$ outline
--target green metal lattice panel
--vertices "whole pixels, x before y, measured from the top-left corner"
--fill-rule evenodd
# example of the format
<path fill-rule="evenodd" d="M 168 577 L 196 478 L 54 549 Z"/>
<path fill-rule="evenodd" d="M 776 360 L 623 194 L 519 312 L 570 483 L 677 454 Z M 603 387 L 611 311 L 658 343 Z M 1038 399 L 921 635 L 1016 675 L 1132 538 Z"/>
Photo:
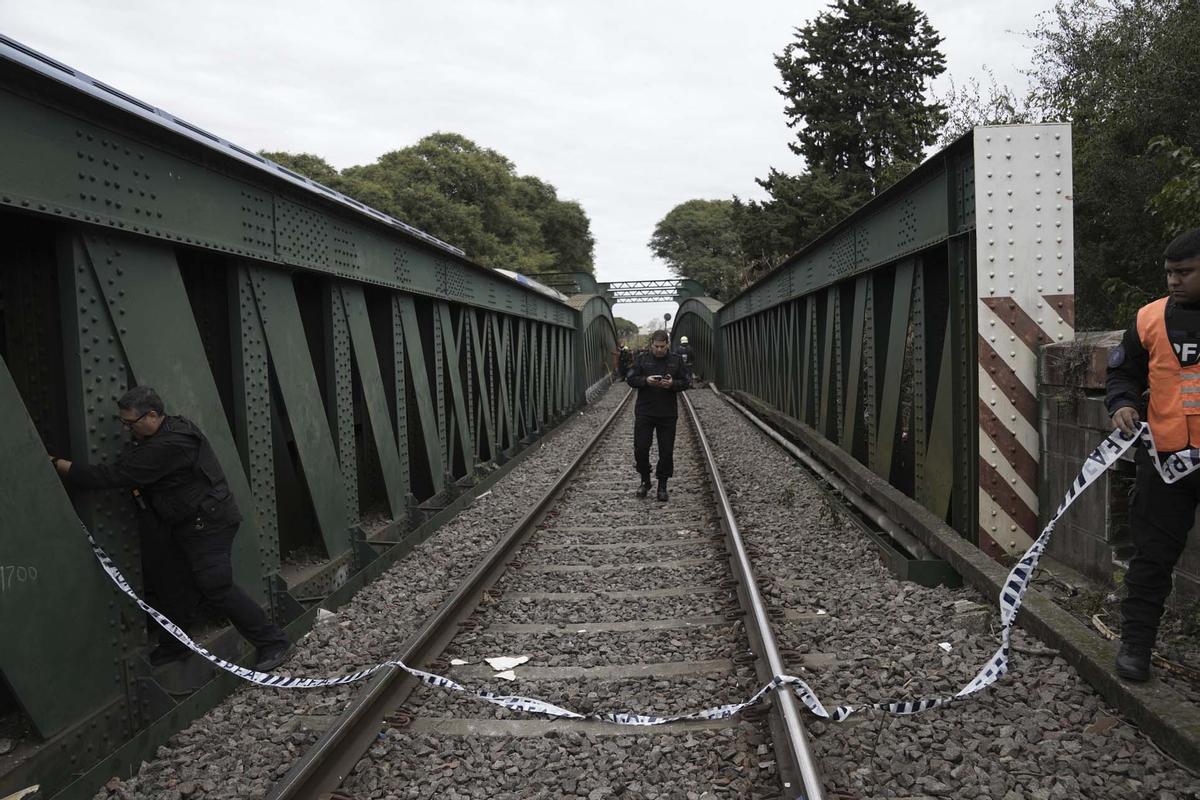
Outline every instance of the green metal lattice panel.
<path fill-rule="evenodd" d="M 402 464 L 395 430 L 386 396 L 380 364 L 365 299 L 361 287 L 346 283 L 338 290 L 353 347 L 354 359 L 360 378 L 367 418 L 379 460 L 384 484 L 392 517 L 401 520 L 406 512 L 406 496 L 409 490 L 408 477 L 407 451 Z M 397 353 L 403 354 L 402 345 Z M 403 372 L 403 364 L 398 372 Z"/>
<path fill-rule="evenodd" d="M 235 434 L 253 500 L 253 509 L 259 525 L 260 575 L 265 576 L 276 572 L 280 565 L 279 526 L 276 510 L 276 488 L 273 462 L 272 421 L 269 353 L 262 321 L 259 314 L 249 271 L 244 265 L 238 265 L 233 276 L 237 322 L 232 329 Z"/>
<path fill-rule="evenodd" d="M 333 558 L 350 549 L 347 520 L 350 516 L 346 487 L 339 465 L 336 448 L 305 333 L 291 277 L 283 271 L 251 266 L 249 272 L 271 359 L 273 374 L 279 387 L 286 416 L 291 428 L 319 529 L 328 557 Z"/>
<path fill-rule="evenodd" d="M 352 357 L 350 331 L 340 289 L 340 282 L 329 281 L 322 291 L 323 322 L 327 328 L 325 361 L 327 388 L 325 395 L 329 398 L 330 427 L 335 433 L 341 474 L 346 498 L 346 528 L 354 525 L 359 517 L 358 478 L 358 462 Z"/>
<path fill-rule="evenodd" d="M 92 103 L 82 99 L 80 108 L 58 108 L 37 91 L 41 81 L 0 58 L 0 205 L 55 219 L 92 224 L 122 232 L 310 270 L 525 316 L 563 327 L 575 323 L 571 309 L 494 272 L 429 247 L 385 226 L 325 203 L 319 193 L 308 194 L 237 163 L 210 156 L 200 161 L 191 144 L 136 119 L 91 119 Z"/>
<path fill-rule="evenodd" d="M 4 521 L 4 535 L 0 537 L 0 642 L 0 669 L 38 733 L 46 738 L 60 732 L 126 692 L 119 671 L 110 665 L 120 664 L 132 638 L 132 620 L 121 621 L 126 606 L 98 567 L 64 487 L 46 458 L 44 446 L 4 362 L 0 363 L 0 447 L 0 486 L 20 487 L 20 491 L 0 491 L 0 516 Z M 106 524 L 105 545 L 114 549 L 125 567 L 131 556 L 120 547 L 119 521 Z M 107 508 L 100 506 L 94 517 L 103 517 Z M 128 732 L 127 718 L 117 723 Z M 96 668 L 79 670 L 82 663 Z M 63 602 L 71 597 L 82 602 Z"/>

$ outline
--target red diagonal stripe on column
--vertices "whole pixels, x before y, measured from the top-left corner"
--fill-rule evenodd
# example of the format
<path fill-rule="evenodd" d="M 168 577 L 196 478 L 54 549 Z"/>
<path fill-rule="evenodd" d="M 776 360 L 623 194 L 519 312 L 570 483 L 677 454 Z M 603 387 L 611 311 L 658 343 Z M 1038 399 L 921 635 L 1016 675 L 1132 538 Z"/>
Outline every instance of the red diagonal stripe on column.
<path fill-rule="evenodd" d="M 1028 314 L 1013 298 L 999 297 L 981 298 L 985 305 L 1003 321 L 1029 349 L 1036 353 L 1041 345 L 1054 341 Z"/>
<path fill-rule="evenodd" d="M 1032 538 L 1037 536 L 1038 517 L 1036 513 L 1023 501 L 1012 487 L 984 457 L 979 458 L 979 476 L 980 486 L 1021 529 Z M 993 536 L 1002 537 L 1008 531 L 999 531 Z M 987 520 L 983 519 L 980 524 L 986 527 Z"/>
<path fill-rule="evenodd" d="M 979 403 L 979 417 L 980 425 L 997 447 L 1000 456 L 1008 462 L 1027 486 L 1036 491 L 1037 485 L 1037 461 L 1019 441 L 1013 432 L 1006 427 L 996 415 L 988 404 L 981 399 Z"/>
<path fill-rule="evenodd" d="M 1038 404 L 1033 394 L 1020 380 L 1013 369 L 1000 357 L 983 336 L 978 336 L 979 363 L 991 377 L 993 382 L 997 385 L 1018 411 L 1036 430 L 1038 426 Z"/>
<path fill-rule="evenodd" d="M 1072 294 L 1065 294 L 1061 295 L 1042 295 L 1043 299 L 1050 304 L 1059 315 L 1065 321 L 1073 328 L 1075 327 L 1075 296 Z"/>

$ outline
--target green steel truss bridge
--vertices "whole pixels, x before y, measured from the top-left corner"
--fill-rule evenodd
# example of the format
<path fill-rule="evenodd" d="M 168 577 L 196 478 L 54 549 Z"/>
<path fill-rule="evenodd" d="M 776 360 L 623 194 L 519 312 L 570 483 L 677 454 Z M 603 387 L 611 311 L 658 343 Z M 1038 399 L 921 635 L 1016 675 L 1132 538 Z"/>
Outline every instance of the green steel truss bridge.
<path fill-rule="evenodd" d="M 949 525 L 968 543 L 995 557 L 1020 551 L 1039 528 L 1038 347 L 1074 338 L 1070 127 L 1062 124 L 981 128 L 967 134 L 723 305 L 689 280 L 598 282 L 588 275 L 537 275 L 553 292 L 475 264 L 467 253 L 0 36 L 0 454 L 0 565 L 22 565 L 26 581 L 5 588 L 0 626 L 0 646 L 0 713 L 17 709 L 38 746 L 0 778 L 0 796 L 35 783 L 65 797 L 89 797 L 107 776 L 135 764 L 230 690 L 223 680 L 179 696 L 147 670 L 144 618 L 114 596 L 79 532 L 77 513 L 137 585 L 141 580 L 134 512 L 110 496 L 68 496 L 47 462 L 46 451 L 93 463 L 113 459 L 125 439 L 114 417 L 114 401 L 133 383 L 150 384 L 207 431 L 246 517 L 236 544 L 237 579 L 295 633 L 310 625 L 318 602 L 337 606 L 402 552 L 404 542 L 448 518 L 544 433 L 613 380 L 613 302 L 679 302 L 673 334 L 690 336 L 700 374 L 791 429 L 905 514 Z M 233 658 L 232 640 L 211 645 Z"/>

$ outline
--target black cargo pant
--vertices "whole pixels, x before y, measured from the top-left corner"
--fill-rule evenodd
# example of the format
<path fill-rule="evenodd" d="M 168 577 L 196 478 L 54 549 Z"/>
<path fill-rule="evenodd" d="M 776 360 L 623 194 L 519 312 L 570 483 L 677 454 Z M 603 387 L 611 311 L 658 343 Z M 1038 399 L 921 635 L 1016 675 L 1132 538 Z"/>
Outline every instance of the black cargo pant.
<path fill-rule="evenodd" d="M 239 525 L 235 524 L 197 530 L 192 526 L 178 527 L 156 540 L 155 552 L 147 565 L 147 585 L 153 585 L 163 600 L 165 608 L 160 609 L 180 627 L 185 627 L 195 622 L 201 602 L 213 611 L 229 619 L 240 634 L 258 648 L 268 648 L 288 644 L 286 634 L 272 622 L 260 606 L 233 581 L 232 544 Z M 183 647 L 160 626 L 159 643 L 171 647 Z"/>
<path fill-rule="evenodd" d="M 1124 580 L 1128 596 L 1122 603 L 1122 640 L 1128 643 L 1149 646 L 1154 643 L 1166 600 L 1172 589 L 1174 568 L 1184 549 L 1189 531 L 1195 526 L 1197 505 L 1200 501 L 1200 472 L 1195 472 L 1172 484 L 1166 484 L 1155 468 L 1146 450 L 1139 446 L 1135 455 L 1137 470 L 1134 497 L 1130 514 L 1130 523 L 1135 552 Z"/>
<path fill-rule="evenodd" d="M 634 450 L 636 470 L 648 481 L 651 470 L 649 456 L 652 436 L 658 441 L 658 459 L 655 471 L 656 477 L 660 479 L 667 479 L 673 476 L 673 450 L 676 431 L 677 417 L 636 416 L 634 427 Z"/>

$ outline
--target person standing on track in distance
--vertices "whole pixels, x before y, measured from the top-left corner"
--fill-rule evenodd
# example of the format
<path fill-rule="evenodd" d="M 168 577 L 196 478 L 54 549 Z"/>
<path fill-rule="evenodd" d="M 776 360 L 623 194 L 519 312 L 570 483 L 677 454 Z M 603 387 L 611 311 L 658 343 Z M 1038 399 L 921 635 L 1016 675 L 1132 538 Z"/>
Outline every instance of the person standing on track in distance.
<path fill-rule="evenodd" d="M 629 371 L 632 367 L 634 359 L 634 355 L 625 342 L 621 343 L 618 360 L 619 377 L 621 381 L 626 379 Z"/>
<path fill-rule="evenodd" d="M 83 489 L 133 488 L 145 534 L 162 533 L 154 554 L 147 562 L 147 581 L 169 591 L 164 610 L 180 628 L 192 623 L 201 599 L 226 618 L 257 648 L 255 669 L 264 673 L 282 664 L 290 647 L 286 634 L 269 619 L 261 607 L 233 582 L 232 543 L 242 518 L 211 444 L 195 424 L 182 416 L 166 416 L 160 396 L 151 387 L 139 386 L 128 391 L 117 403 L 120 423 L 133 437 L 113 464 L 81 465 L 55 456 L 50 459 L 66 484 Z M 191 652 L 161 628 L 158 645 L 149 657 L 154 666 L 186 658 Z"/>
<path fill-rule="evenodd" d="M 1164 252 L 1168 296 L 1147 304 L 1138 311 L 1133 325 L 1124 334 L 1121 344 L 1109 353 L 1105 399 L 1115 427 L 1128 434 L 1135 433 L 1142 417 L 1143 395 L 1149 391 L 1146 419 L 1160 457 L 1200 445 L 1200 227 L 1173 239 Z M 1122 602 L 1121 646 L 1115 664 L 1118 675 L 1131 681 L 1145 681 L 1150 678 L 1151 653 L 1166 600 L 1171 591 L 1174 568 L 1184 548 L 1200 499 L 1200 472 L 1194 472 L 1171 485 L 1164 482 L 1145 448 L 1136 448 L 1136 485 L 1130 513 L 1130 525 L 1135 551 L 1124 579 L 1126 597 Z"/>
<path fill-rule="evenodd" d="M 695 380 L 695 365 L 694 354 L 686 336 L 680 336 L 678 344 L 675 349 L 675 353 L 682 358 L 693 380 Z"/>
<path fill-rule="evenodd" d="M 688 336 L 680 336 L 678 345 L 675 350 L 676 354 L 680 356 L 690 369 L 694 363 L 694 358 L 692 349 L 688 341 Z"/>
<path fill-rule="evenodd" d="M 658 459 L 655 471 L 658 482 L 657 500 L 668 501 L 667 482 L 673 474 L 673 452 L 678 412 L 677 393 L 690 387 L 690 374 L 686 364 L 680 356 L 669 352 L 669 338 L 665 331 L 659 330 L 652 333 L 650 351 L 637 356 L 626 380 L 630 386 L 638 389 L 635 411 L 634 436 L 634 451 L 636 468 L 642 479 L 636 495 L 640 498 L 646 497 L 651 487 L 649 453 L 652 436 L 658 441 Z"/>

